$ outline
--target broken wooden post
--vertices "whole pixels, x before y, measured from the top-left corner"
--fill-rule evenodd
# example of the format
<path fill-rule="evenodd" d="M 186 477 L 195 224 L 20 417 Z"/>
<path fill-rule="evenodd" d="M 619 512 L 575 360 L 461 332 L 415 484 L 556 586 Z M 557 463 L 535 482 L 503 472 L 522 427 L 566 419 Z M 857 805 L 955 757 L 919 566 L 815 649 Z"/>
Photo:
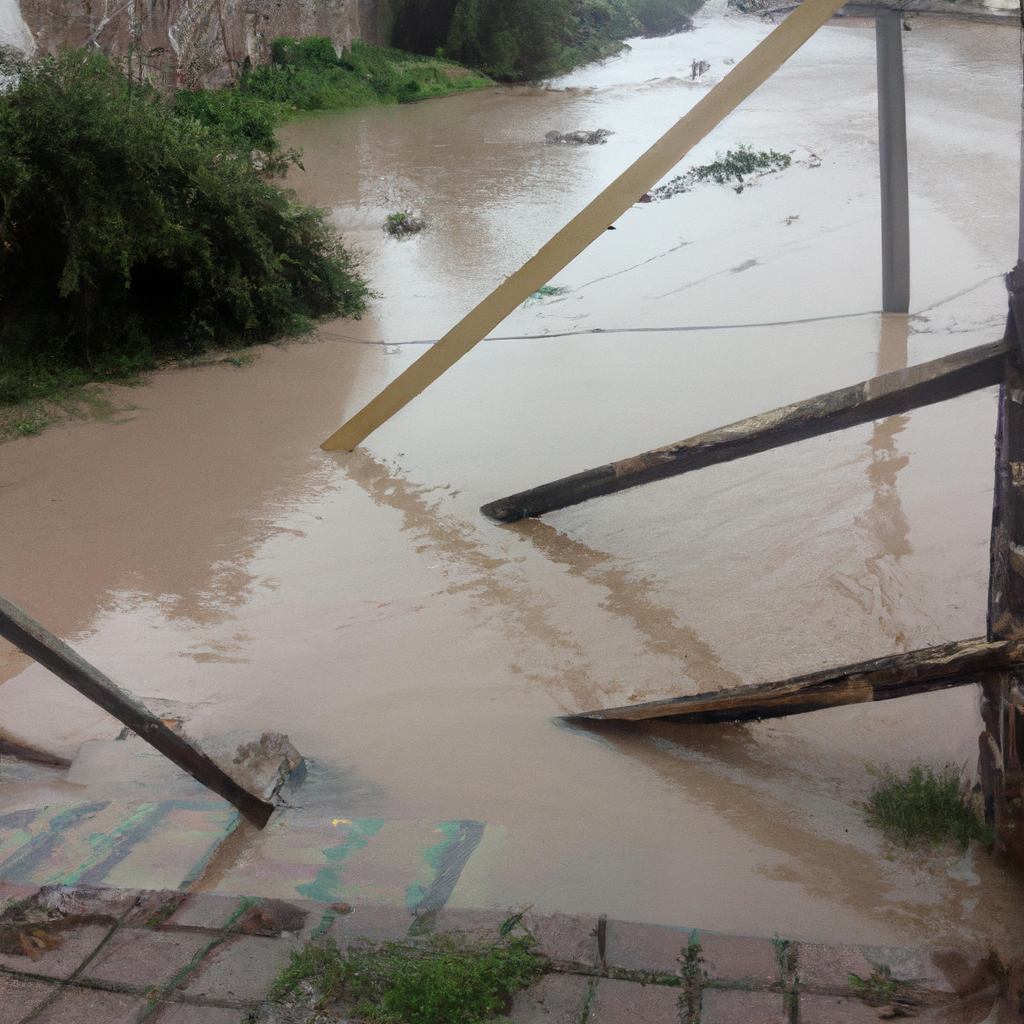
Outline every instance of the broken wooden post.
<path fill-rule="evenodd" d="M 1003 340 L 883 375 L 856 385 L 774 410 L 630 458 L 548 483 L 483 505 L 480 512 L 503 524 L 542 514 L 625 489 L 782 446 L 938 402 L 1001 382 L 1004 358 L 1011 342 Z"/>
<path fill-rule="evenodd" d="M 74 650 L 11 602 L 0 596 L 0 634 L 42 665 L 121 722 L 202 784 L 231 803 L 248 819 L 261 829 L 265 826 L 274 809 L 273 805 L 246 791 L 205 754 L 198 750 L 151 713 L 129 693 L 118 686 L 103 673 L 80 657 Z"/>
<path fill-rule="evenodd" d="M 991 641 L 1024 637 L 1024 381 L 1017 350 L 1005 356 L 1004 379 L 1000 392 L 997 432 L 990 558 L 988 636 Z M 1019 862 L 1024 863 L 1024 819 L 1020 810 L 1021 781 L 1017 741 L 1016 717 L 1019 713 L 1010 696 L 1019 690 L 1020 673 L 1003 672 L 984 683 L 982 713 L 986 728 L 979 739 L 981 780 L 987 811 L 994 815 L 998 846 L 1010 850 Z M 1011 292 L 1011 321 L 1015 318 Z"/>
<path fill-rule="evenodd" d="M 878 10 L 875 17 L 881 207 L 882 263 L 882 308 L 885 313 L 907 313 L 909 309 L 909 207 L 905 97 L 902 45 L 902 13 L 894 10 Z"/>
<path fill-rule="evenodd" d="M 794 715 L 831 707 L 886 700 L 974 683 L 997 672 L 1024 665 L 1024 640 L 988 641 L 976 638 L 799 676 L 776 682 L 740 686 L 722 690 L 569 715 L 569 719 L 636 721 L 657 718 L 678 722 L 701 723 L 739 722 Z"/>

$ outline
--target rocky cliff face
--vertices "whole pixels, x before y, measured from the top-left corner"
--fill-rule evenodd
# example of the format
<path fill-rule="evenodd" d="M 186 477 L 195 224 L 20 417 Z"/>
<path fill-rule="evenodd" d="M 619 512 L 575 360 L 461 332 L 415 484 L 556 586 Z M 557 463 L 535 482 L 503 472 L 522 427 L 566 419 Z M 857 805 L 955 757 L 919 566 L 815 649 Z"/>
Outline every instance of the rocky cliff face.
<path fill-rule="evenodd" d="M 357 39 L 372 44 L 388 42 L 387 0 L 129 0 L 0 0 L 0 45 L 26 53 L 55 52 L 63 46 L 92 46 L 117 59 L 131 58 L 134 66 L 185 87 L 220 85 L 232 79 L 247 59 L 253 64 L 269 61 L 271 41 L 277 36 L 303 37 L 316 34 L 330 37 L 338 47 Z"/>

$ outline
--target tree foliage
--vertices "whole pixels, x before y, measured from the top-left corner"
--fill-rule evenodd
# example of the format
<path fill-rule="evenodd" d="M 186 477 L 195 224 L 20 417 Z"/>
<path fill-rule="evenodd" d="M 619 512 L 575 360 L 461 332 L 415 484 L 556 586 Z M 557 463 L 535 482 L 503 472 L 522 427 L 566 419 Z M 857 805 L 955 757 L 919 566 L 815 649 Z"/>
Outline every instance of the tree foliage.
<path fill-rule="evenodd" d="M 626 37 L 663 35 L 691 28 L 690 16 L 700 7 L 702 0 L 391 0 L 395 10 L 394 43 L 415 52 L 432 53 L 439 49 L 448 57 L 479 68 L 492 77 L 510 81 L 555 75 L 615 52 Z"/>
<path fill-rule="evenodd" d="M 94 379 L 150 368 L 165 358 L 267 340 L 318 317 L 361 313 L 368 289 L 320 211 L 300 204 L 293 194 L 266 178 L 267 169 L 287 163 L 273 139 L 274 113 L 236 102 L 230 94 L 180 94 L 173 100 L 130 78 L 102 56 L 70 50 L 57 57 L 0 67 L 0 80 L 17 83 L 0 94 L 0 401 L 15 401 L 32 393 L 32 380 L 60 376 Z"/>

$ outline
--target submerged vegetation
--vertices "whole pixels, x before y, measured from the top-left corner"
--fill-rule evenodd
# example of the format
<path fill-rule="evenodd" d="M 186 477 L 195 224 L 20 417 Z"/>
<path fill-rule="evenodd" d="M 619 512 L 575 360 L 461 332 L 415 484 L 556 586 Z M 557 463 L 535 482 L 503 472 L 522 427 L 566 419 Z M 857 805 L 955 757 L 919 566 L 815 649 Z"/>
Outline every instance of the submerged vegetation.
<path fill-rule="evenodd" d="M 729 149 L 724 155 L 716 153 L 716 160 L 710 164 L 694 167 L 684 174 L 673 178 L 664 185 L 652 190 L 651 195 L 658 199 L 668 199 L 675 195 L 691 191 L 695 185 L 709 181 L 722 185 L 729 184 L 738 192 L 758 178 L 786 169 L 791 165 L 791 155 L 774 151 L 755 151 L 751 146 L 741 145 L 734 151 Z"/>
<path fill-rule="evenodd" d="M 692 28 L 690 17 L 701 6 L 702 0 L 390 0 L 394 16 L 392 40 L 395 45 L 414 52 L 440 55 L 483 70 L 489 76 L 504 81 L 517 81 L 555 75 L 619 51 L 626 37 L 663 35 Z"/>
<path fill-rule="evenodd" d="M 889 841 L 908 848 L 926 843 L 933 844 L 950 841 L 963 850 L 972 839 L 988 845 L 993 841 L 992 831 L 986 824 L 975 799 L 961 790 L 960 773 L 956 765 L 948 764 L 937 772 L 929 767 L 914 764 L 904 778 L 887 769 L 868 769 L 879 778 L 864 806 L 865 815 L 869 823 L 881 829 Z"/>
<path fill-rule="evenodd" d="M 420 946 L 393 942 L 355 944 L 343 952 L 330 940 L 323 946 L 308 944 L 303 950 L 291 953 L 291 961 L 274 983 L 270 998 L 278 1004 L 300 1003 L 308 1007 L 309 1014 L 292 1014 L 293 1018 L 309 1019 L 329 1005 L 350 1017 L 375 1024 L 483 1024 L 507 1012 L 514 993 L 530 984 L 545 970 L 532 936 L 512 934 L 520 914 L 504 923 L 495 942 L 474 943 L 457 933 L 437 933 Z"/>
<path fill-rule="evenodd" d="M 322 214 L 270 179 L 299 157 L 281 151 L 273 137 L 274 111 L 251 108 L 228 93 L 164 97 L 152 86 L 134 81 L 104 57 L 82 51 L 71 51 L 33 63 L 6 64 L 0 71 L 19 83 L 0 95 L 0 404 L 49 397 L 64 387 L 99 380 L 127 380 L 165 360 L 195 355 L 214 347 L 234 348 L 305 330 L 319 317 L 361 314 L 368 288 Z"/>

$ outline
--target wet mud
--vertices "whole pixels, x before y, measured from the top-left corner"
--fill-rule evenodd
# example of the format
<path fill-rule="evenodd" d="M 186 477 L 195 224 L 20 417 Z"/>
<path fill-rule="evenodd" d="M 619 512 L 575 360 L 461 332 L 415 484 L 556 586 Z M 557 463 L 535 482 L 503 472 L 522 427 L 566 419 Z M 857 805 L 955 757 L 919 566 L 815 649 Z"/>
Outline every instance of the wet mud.
<path fill-rule="evenodd" d="M 0 590 L 139 696 L 179 708 L 192 735 L 279 730 L 339 785 L 323 801 L 324 815 L 487 823 L 449 905 L 520 905 L 723 931 L 884 945 L 970 942 L 1010 951 L 1024 944 L 1021 884 L 981 850 L 893 853 L 863 821 L 860 806 L 871 786 L 864 764 L 957 763 L 974 773 L 980 697 L 973 687 L 740 727 L 567 727 L 563 713 L 767 680 L 984 633 L 996 402 L 992 390 L 500 528 L 477 514 L 485 501 L 835 388 L 1001 336 L 1006 302 L 999 276 L 1016 254 L 1019 95 L 1017 30 L 921 20 L 905 37 L 911 162 L 912 315 L 881 316 L 873 29 L 866 23 L 831 24 L 691 155 L 696 165 L 739 143 L 794 153 L 794 166 L 742 190 L 704 186 L 664 202 L 637 205 L 587 251 L 435 385 L 351 455 L 319 452 L 318 444 L 512 271 L 721 77 L 769 28 L 710 6 L 692 35 L 637 42 L 629 55 L 541 87 L 502 88 L 420 104 L 311 119 L 288 127 L 284 143 L 303 147 L 307 172 L 292 182 L 307 200 L 329 208 L 381 294 L 368 320 L 327 325 L 313 344 L 265 349 L 253 365 L 167 371 L 129 397 L 138 408 L 121 423 L 68 424 L 0 448 L 0 507 L 5 525 Z M 116 735 L 118 726 L 6 648 L 0 722 L 12 740 L 70 757 L 84 739 Z M 612 132 L 600 146 L 546 146 L 545 135 L 569 126 Z M 421 210 L 431 229 L 398 241 L 380 229 L 387 215 Z M 260 846 L 223 849 L 211 885 Z M 694 59 L 710 64 L 698 81 L 689 79 Z"/>

